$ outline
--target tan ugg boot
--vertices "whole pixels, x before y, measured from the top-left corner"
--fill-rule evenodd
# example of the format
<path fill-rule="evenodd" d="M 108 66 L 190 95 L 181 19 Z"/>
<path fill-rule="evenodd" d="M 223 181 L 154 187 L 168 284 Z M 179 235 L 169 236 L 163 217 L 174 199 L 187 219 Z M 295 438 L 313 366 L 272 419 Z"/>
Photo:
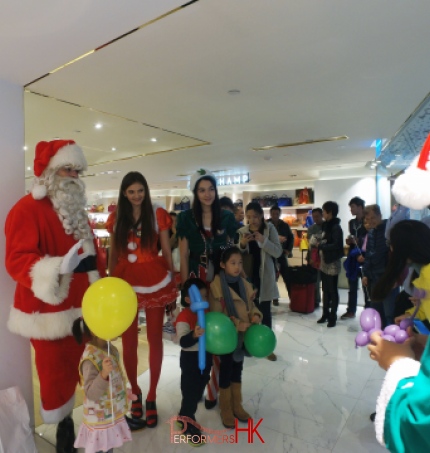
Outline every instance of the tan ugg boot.
<path fill-rule="evenodd" d="M 242 398 L 241 383 L 236 383 L 232 382 L 231 385 L 232 400 L 233 410 L 234 416 L 242 422 L 246 422 L 248 419 L 252 418 L 250 414 L 246 412 L 242 405 Z"/>
<path fill-rule="evenodd" d="M 223 425 L 227 428 L 235 428 L 235 419 L 232 408 L 232 404 L 231 387 L 225 389 L 221 388 L 219 390 L 219 398 L 220 414 Z"/>

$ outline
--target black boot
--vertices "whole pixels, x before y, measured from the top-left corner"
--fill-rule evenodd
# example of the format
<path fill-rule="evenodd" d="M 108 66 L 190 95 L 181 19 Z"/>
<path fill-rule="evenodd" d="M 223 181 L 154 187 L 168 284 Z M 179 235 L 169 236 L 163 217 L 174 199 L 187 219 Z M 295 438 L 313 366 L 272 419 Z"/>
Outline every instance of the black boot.
<path fill-rule="evenodd" d="M 329 328 L 334 327 L 336 326 L 337 316 L 336 314 L 332 314 L 332 313 L 329 315 L 327 327 Z"/>
<path fill-rule="evenodd" d="M 325 323 L 328 321 L 328 317 L 323 314 L 323 316 L 316 322 L 320 324 Z"/>
<path fill-rule="evenodd" d="M 327 327 L 330 328 L 335 327 L 336 325 L 336 319 L 334 318 L 330 318 L 327 324 Z"/>
<path fill-rule="evenodd" d="M 77 450 L 74 446 L 75 439 L 74 424 L 73 420 L 71 416 L 67 416 L 59 423 L 57 427 L 56 438 L 56 453 L 76 453 Z"/>

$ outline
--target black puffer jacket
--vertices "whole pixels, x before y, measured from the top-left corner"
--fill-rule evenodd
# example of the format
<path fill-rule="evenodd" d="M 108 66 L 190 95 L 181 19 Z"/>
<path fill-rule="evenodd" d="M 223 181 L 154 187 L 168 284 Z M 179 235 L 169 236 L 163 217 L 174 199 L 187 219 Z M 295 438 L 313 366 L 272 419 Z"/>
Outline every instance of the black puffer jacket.
<path fill-rule="evenodd" d="M 323 254 L 324 262 L 328 264 L 332 263 L 339 259 L 343 257 L 344 253 L 343 244 L 343 231 L 340 225 L 340 218 L 334 218 L 328 221 L 322 223 L 322 241 L 319 246 L 319 250 L 321 250 Z"/>
<path fill-rule="evenodd" d="M 385 270 L 388 261 L 389 249 L 385 236 L 385 232 L 387 220 L 383 220 L 382 223 L 375 228 L 369 231 L 367 240 L 365 260 L 363 267 L 363 275 L 369 278 L 374 283 L 381 277 Z"/>

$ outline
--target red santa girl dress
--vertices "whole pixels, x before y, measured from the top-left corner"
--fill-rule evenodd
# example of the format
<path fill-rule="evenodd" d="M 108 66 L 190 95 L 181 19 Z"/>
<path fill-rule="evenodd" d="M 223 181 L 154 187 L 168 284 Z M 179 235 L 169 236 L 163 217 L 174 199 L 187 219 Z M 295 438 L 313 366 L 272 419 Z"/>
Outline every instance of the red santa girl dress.
<path fill-rule="evenodd" d="M 128 248 L 127 252 L 119 251 L 118 262 L 115 268 L 112 276 L 124 279 L 131 285 L 137 294 L 139 309 L 143 309 L 157 307 L 163 307 L 175 300 L 177 296 L 176 284 L 165 258 L 159 255 L 157 246 L 158 238 L 158 232 L 171 229 L 172 221 L 166 210 L 160 207 L 155 208 L 156 229 L 153 233 L 154 237 L 150 248 L 141 249 L 141 244 L 140 229 L 130 231 L 128 235 Z M 116 220 L 116 212 L 112 212 L 107 221 L 107 229 L 111 235 L 114 231 Z"/>

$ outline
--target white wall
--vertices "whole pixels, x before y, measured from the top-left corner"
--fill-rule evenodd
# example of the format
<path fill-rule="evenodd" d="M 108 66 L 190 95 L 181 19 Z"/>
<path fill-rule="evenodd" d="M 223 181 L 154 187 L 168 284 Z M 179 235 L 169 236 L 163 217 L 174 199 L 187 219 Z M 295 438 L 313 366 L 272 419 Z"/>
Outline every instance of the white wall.
<path fill-rule="evenodd" d="M 376 203 L 376 184 L 374 176 L 364 178 L 339 179 L 329 180 L 318 180 L 314 182 L 315 198 L 315 207 L 322 207 L 323 203 L 327 201 L 335 201 L 339 206 L 339 214 L 338 216 L 341 220 L 341 224 L 345 238 L 348 234 L 348 222 L 352 217 L 348 203 L 354 196 L 358 196 L 364 200 L 368 204 L 372 204 Z"/>
<path fill-rule="evenodd" d="M 5 240 L 3 232 L 6 215 L 12 206 L 24 193 L 24 122 L 23 99 L 23 87 L 0 80 L 0 159 L 1 163 L 0 170 L 0 192 L 2 196 L 0 200 L 0 258 L 1 262 L 0 269 L 0 286 L 1 290 L 0 313 L 0 390 L 13 386 L 18 386 L 25 398 L 29 408 L 32 426 L 34 422 L 30 344 L 28 340 L 16 335 L 11 334 L 6 327 L 10 307 L 13 301 L 15 285 L 7 273 L 4 266 L 5 246 Z"/>

